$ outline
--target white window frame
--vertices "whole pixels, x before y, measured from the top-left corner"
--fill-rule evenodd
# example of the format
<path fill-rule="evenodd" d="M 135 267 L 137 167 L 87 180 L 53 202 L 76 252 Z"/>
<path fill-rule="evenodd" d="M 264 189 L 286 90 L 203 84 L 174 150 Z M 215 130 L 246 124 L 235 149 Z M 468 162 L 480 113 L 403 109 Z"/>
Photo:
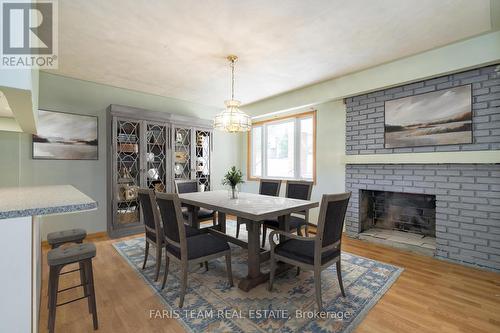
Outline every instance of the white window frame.
<path fill-rule="evenodd" d="M 248 151 L 247 166 L 248 180 L 254 180 L 265 179 L 267 178 L 289 180 L 303 180 L 316 181 L 316 111 L 312 111 L 304 113 L 261 122 L 252 124 L 252 129 L 248 134 L 247 147 Z M 267 152 L 268 126 L 292 122 L 294 122 L 294 177 L 284 177 L 268 176 L 267 161 Z M 302 158 L 300 149 L 301 129 L 301 120 L 306 119 L 307 118 L 311 118 L 313 122 L 313 174 L 312 178 L 305 178 L 301 177 L 300 162 Z M 261 151 L 262 167 L 260 176 L 255 176 L 253 173 L 254 159 L 252 143 L 253 143 L 253 128 L 257 127 L 261 127 Z"/>

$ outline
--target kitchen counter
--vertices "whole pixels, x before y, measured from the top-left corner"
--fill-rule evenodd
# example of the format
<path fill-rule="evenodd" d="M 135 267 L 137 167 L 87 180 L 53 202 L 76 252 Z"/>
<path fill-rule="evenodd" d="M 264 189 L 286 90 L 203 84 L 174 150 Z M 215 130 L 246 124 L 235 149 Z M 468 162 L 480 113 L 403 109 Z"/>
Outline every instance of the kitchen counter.
<path fill-rule="evenodd" d="M 19 217 L 67 213 L 79 211 L 92 210 L 97 208 L 97 203 L 89 197 L 70 185 L 59 185 L 57 186 L 17 187 L 0 188 L 0 219 L 14 218 Z"/>
<path fill-rule="evenodd" d="M 37 333 L 39 316 L 42 267 L 41 250 L 40 215 L 67 214 L 97 209 L 97 202 L 70 185 L 60 185 L 58 186 L 17 187 L 0 188 L 0 240 L 3 249 L 0 253 L 0 266 L 5 274 L 0 274 L 0 332 L 8 332 Z M 68 225 L 67 230 L 75 227 Z"/>

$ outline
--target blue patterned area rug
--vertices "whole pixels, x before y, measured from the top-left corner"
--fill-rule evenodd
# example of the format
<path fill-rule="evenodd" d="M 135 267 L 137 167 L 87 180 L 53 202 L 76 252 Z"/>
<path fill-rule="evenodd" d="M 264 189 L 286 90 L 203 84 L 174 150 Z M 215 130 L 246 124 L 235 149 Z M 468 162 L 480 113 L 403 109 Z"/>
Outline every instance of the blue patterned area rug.
<path fill-rule="evenodd" d="M 160 291 L 163 269 L 158 282 L 154 282 L 154 257 L 150 255 L 145 271 L 141 269 L 144 257 L 144 236 L 132 239 L 113 243 L 115 248 L 157 294 L 165 305 L 166 309 L 150 309 L 149 314 L 152 319 L 177 318 L 189 332 L 351 332 L 363 319 L 370 310 L 397 279 L 403 269 L 395 266 L 347 253 L 342 252 L 342 272 L 346 298 L 341 297 L 334 265 L 322 272 L 323 312 L 317 314 L 314 293 L 313 273 L 309 271 L 302 271 L 298 277 L 294 268 L 276 277 L 272 292 L 267 291 L 267 284 L 263 284 L 246 293 L 237 288 L 239 280 L 245 277 L 247 271 L 245 250 L 232 244 L 232 267 L 235 287 L 228 287 L 224 257 L 209 262 L 209 271 L 199 267 L 191 267 L 188 277 L 188 287 L 183 309 L 178 308 L 180 282 L 178 267 L 171 262 L 166 288 Z M 234 235 L 235 221 L 228 221 L 227 232 Z M 245 226 L 241 227 L 240 239 L 246 239 Z M 261 266 L 264 272 L 269 270 L 266 264 Z"/>

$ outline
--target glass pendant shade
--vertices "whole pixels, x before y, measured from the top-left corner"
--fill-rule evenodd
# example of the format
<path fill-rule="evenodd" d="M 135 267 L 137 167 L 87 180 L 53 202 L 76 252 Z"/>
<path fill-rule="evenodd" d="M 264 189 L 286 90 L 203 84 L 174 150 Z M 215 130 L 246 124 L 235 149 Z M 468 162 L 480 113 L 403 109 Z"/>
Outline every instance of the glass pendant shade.
<path fill-rule="evenodd" d="M 215 117 L 214 121 L 214 125 L 215 129 L 223 131 L 232 133 L 239 132 L 245 132 L 250 130 L 252 122 L 250 117 L 239 109 L 241 102 L 234 99 L 234 71 L 235 63 L 238 58 L 233 55 L 231 55 L 226 58 L 230 61 L 231 69 L 231 99 L 224 102 L 226 107 L 225 110 L 220 113 Z"/>
<path fill-rule="evenodd" d="M 232 133 L 239 132 L 245 132 L 250 130 L 252 122 L 250 116 L 239 110 L 240 102 L 236 100 L 225 100 L 226 109 L 220 113 L 216 116 L 214 122 L 214 126 L 216 129 Z"/>

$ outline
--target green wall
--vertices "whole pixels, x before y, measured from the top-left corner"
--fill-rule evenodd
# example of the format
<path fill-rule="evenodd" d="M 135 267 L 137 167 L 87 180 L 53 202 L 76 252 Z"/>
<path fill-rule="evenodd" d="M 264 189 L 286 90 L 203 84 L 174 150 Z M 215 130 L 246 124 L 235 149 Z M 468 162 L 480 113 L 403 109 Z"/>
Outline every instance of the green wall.
<path fill-rule="evenodd" d="M 105 141 L 108 130 L 105 125 L 105 110 L 111 104 L 119 104 L 163 112 L 168 112 L 210 119 L 220 110 L 197 104 L 118 88 L 41 72 L 39 88 L 39 108 L 44 109 L 91 115 L 97 115 L 99 120 L 99 161 L 52 161 L 31 159 L 31 138 L 29 134 L 0 132 L 0 155 L 2 159 L 0 166 L 0 186 L 25 186 L 71 184 L 97 201 L 99 206 L 96 211 L 65 215 L 43 217 L 42 232 L 43 238 L 50 231 L 79 227 L 85 228 L 89 233 L 106 231 L 106 186 L 107 182 L 106 175 L 107 170 Z M 213 173 L 214 185 L 218 186 L 225 170 L 232 165 L 239 165 L 238 136 L 217 132 L 214 135 Z"/>
<path fill-rule="evenodd" d="M 19 133 L 15 132 L 6 132 L 0 131 L 0 187 L 5 186 L 17 186 L 19 183 L 19 137 Z"/>

